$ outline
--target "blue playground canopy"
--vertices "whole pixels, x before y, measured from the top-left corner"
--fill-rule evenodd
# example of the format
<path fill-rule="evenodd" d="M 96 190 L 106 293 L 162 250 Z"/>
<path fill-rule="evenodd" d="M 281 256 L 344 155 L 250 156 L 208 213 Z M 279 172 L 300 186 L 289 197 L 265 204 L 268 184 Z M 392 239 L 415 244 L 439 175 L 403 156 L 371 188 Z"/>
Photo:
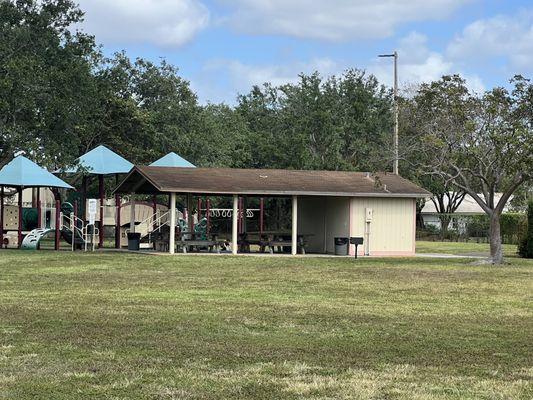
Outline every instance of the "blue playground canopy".
<path fill-rule="evenodd" d="M 129 172 L 133 168 L 133 164 L 104 146 L 100 145 L 78 158 L 79 165 L 87 169 L 89 174 L 102 175 L 125 173 Z M 69 173 L 74 173 L 78 171 L 77 167 L 66 170 Z"/>
<path fill-rule="evenodd" d="M 196 166 L 191 163 L 180 156 L 173 152 L 171 152 L 154 162 L 150 164 L 150 166 L 169 167 L 185 167 L 196 168 Z"/>
<path fill-rule="evenodd" d="M 23 156 L 17 156 L 0 170 L 0 185 L 11 187 L 48 187 L 73 189 L 73 187 L 30 160 Z"/>

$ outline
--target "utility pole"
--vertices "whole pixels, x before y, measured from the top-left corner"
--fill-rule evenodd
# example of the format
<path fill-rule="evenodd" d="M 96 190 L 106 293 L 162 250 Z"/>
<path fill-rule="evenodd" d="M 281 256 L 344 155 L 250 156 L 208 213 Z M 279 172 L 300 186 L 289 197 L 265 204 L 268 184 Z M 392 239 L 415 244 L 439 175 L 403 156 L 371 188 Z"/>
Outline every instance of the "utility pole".
<path fill-rule="evenodd" d="M 394 98 L 394 122 L 393 145 L 394 152 L 393 169 L 393 173 L 397 175 L 399 174 L 399 169 L 398 165 L 399 161 L 399 155 L 398 126 L 399 123 L 398 118 L 399 111 L 398 96 L 398 72 L 397 68 L 398 54 L 395 50 L 393 54 L 382 54 L 378 57 L 394 57 L 394 84 L 393 88 Z"/>

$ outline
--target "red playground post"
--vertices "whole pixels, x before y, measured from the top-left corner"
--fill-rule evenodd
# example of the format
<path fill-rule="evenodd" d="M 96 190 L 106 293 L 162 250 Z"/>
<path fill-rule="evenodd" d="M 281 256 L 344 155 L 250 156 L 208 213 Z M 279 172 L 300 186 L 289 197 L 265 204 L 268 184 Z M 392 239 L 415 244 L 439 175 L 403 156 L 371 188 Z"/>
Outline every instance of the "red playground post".
<path fill-rule="evenodd" d="M 100 207 L 100 215 L 99 236 L 99 240 L 98 247 L 102 249 L 104 242 L 104 203 L 105 199 L 104 188 L 104 177 L 103 175 L 99 175 L 99 185 Z"/>
<path fill-rule="evenodd" d="M 23 214 L 23 209 L 22 192 L 23 194 L 22 188 L 19 188 L 18 191 L 18 248 L 21 248 L 22 242 L 22 234 Z"/>
<path fill-rule="evenodd" d="M 0 249 L 3 248 L 3 241 L 4 243 L 3 236 L 3 231 L 4 223 L 3 219 L 4 213 L 4 186 L 1 186 L 0 189 Z"/>
<path fill-rule="evenodd" d="M 260 210 L 259 223 L 260 241 L 262 238 L 264 227 L 264 198 L 260 198 Z"/>
<path fill-rule="evenodd" d="M 154 217 L 157 212 L 157 197 L 158 196 L 154 195 L 152 197 L 152 206 Z"/>
<path fill-rule="evenodd" d="M 59 250 L 60 246 L 60 201 L 56 199 L 56 205 L 55 226 L 55 250 Z"/>
<path fill-rule="evenodd" d="M 120 217 L 121 209 L 121 199 L 120 195 L 116 194 L 115 195 L 116 216 L 115 237 L 115 248 L 120 250 L 121 246 L 121 215 Z"/>
<path fill-rule="evenodd" d="M 210 234 L 210 206 L 211 208 L 210 200 L 208 197 L 206 200 L 206 215 L 207 223 L 206 232 L 209 237 Z"/>
<path fill-rule="evenodd" d="M 37 228 L 42 228 L 42 206 L 40 196 L 40 188 L 37 188 Z"/>
<path fill-rule="evenodd" d="M 202 199 L 199 197 L 197 201 L 197 215 L 198 223 L 200 222 L 201 216 Z"/>

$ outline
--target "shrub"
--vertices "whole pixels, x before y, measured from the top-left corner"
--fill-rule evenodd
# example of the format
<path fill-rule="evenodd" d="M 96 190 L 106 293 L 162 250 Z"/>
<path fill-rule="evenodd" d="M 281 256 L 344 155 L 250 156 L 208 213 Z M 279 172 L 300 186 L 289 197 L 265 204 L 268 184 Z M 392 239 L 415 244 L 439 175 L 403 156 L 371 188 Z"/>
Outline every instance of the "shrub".
<path fill-rule="evenodd" d="M 503 213 L 500 218 L 502 242 L 508 244 L 516 244 L 520 243 L 520 239 L 523 238 L 527 229 L 527 222 L 525 214 L 517 213 Z M 466 236 L 470 238 L 489 238 L 490 222 L 487 215 L 474 215 L 468 217 L 466 220 Z"/>
<path fill-rule="evenodd" d="M 528 224 L 526 236 L 522 240 L 519 245 L 519 255 L 524 258 L 533 258 L 533 200 L 528 203 Z"/>
<path fill-rule="evenodd" d="M 466 237 L 475 237 L 477 238 L 482 237 L 488 237 L 489 235 L 490 222 L 489 221 L 488 216 L 483 214 L 484 215 L 475 215 L 469 216 L 466 220 Z"/>
<path fill-rule="evenodd" d="M 527 229 L 527 216 L 523 213 L 503 213 L 500 219 L 502 239 L 503 243 L 514 244 L 520 243 L 520 239 L 523 238 L 526 233 Z"/>

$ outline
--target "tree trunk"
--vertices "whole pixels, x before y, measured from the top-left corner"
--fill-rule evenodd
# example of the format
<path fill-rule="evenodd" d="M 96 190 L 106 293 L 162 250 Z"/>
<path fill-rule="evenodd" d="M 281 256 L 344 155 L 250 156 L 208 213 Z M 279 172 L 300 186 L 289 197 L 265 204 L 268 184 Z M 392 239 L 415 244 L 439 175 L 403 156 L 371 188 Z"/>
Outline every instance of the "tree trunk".
<path fill-rule="evenodd" d="M 494 211 L 490 217 L 490 253 L 491 259 L 493 264 L 503 264 L 503 255 L 501 235 L 500 228 L 500 214 Z"/>
<path fill-rule="evenodd" d="M 439 235 L 441 240 L 443 240 L 446 238 L 449 228 L 449 226 L 451 218 L 449 215 L 445 214 L 439 214 L 438 218 L 439 218 L 441 226 L 440 232 Z"/>

